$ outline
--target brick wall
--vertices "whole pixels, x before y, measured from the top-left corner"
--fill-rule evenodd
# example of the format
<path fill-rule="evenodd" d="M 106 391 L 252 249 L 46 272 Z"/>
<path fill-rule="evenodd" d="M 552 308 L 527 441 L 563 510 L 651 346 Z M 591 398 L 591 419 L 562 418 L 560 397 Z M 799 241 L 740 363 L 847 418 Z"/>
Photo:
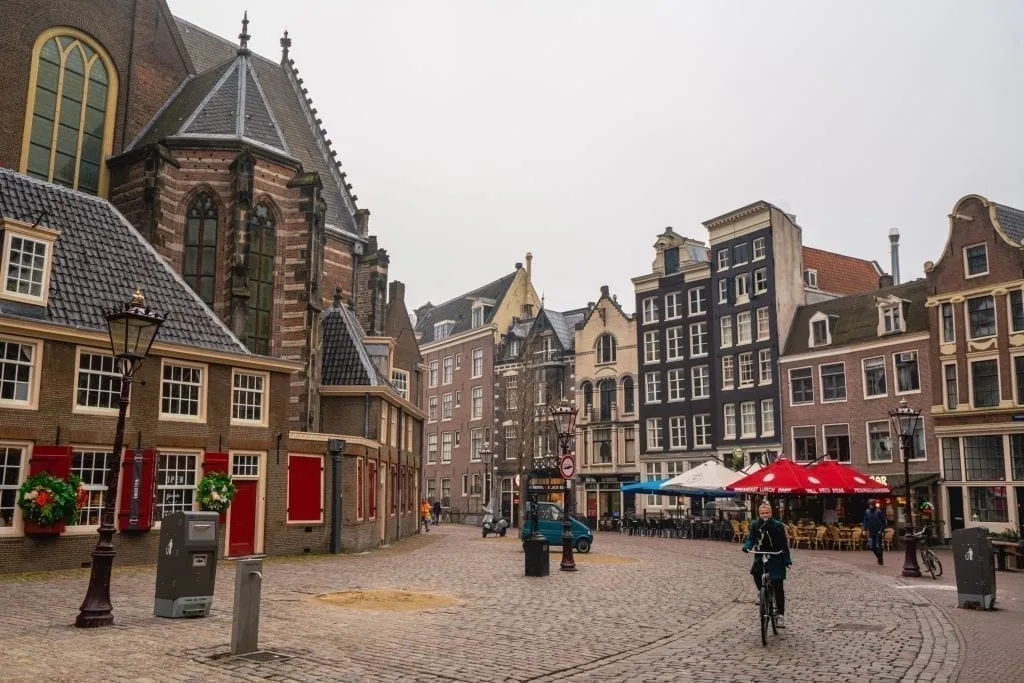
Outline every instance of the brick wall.
<path fill-rule="evenodd" d="M 33 46 L 41 32 L 53 26 L 69 26 L 92 36 L 107 51 L 117 70 L 119 87 L 113 148 L 115 155 L 136 136 L 188 74 L 188 59 L 175 41 L 176 29 L 164 2 L 160 0 L 105 0 L 101 3 L 90 0 L 62 0 L 44 3 L 33 0 L 7 0 L 0 16 L 0 62 L 6 66 L 0 73 L 0 90 L 5 96 L 0 102 L 0 166 L 15 168 L 20 166 L 21 146 Z"/>

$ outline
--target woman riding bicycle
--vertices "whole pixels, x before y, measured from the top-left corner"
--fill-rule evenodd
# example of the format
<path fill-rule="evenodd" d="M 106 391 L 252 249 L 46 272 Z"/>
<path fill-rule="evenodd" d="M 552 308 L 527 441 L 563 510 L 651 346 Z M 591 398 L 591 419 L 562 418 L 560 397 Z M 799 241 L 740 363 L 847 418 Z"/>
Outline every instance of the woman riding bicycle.
<path fill-rule="evenodd" d="M 767 556 L 767 566 L 772 585 L 774 586 L 778 616 L 777 624 L 780 629 L 785 627 L 784 619 L 785 605 L 784 582 L 786 578 L 786 569 L 792 565 L 785 525 L 773 517 L 773 509 L 766 499 L 759 507 L 759 519 L 751 525 L 749 536 L 743 547 L 743 552 L 749 552 L 753 549 L 764 552 L 783 551 L 780 555 Z M 764 571 L 762 556 L 758 555 L 754 560 L 751 572 L 759 593 L 761 589 L 762 575 Z"/>

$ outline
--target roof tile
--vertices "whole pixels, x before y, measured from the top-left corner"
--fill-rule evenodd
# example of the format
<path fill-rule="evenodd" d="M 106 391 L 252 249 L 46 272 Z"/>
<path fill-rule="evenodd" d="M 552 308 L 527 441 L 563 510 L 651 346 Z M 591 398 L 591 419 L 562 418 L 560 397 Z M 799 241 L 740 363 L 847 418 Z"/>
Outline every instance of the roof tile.
<path fill-rule="evenodd" d="M 824 292 L 839 295 L 849 295 L 878 289 L 879 279 L 883 272 L 876 262 L 809 247 L 803 245 L 803 268 L 816 270 L 818 277 L 818 289 Z"/>

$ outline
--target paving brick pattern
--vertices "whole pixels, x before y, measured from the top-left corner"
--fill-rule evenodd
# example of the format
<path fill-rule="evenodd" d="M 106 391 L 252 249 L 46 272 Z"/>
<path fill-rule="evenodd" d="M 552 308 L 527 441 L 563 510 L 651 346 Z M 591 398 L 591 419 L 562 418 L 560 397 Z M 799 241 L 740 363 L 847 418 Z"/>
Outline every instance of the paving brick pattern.
<path fill-rule="evenodd" d="M 277 662 L 257 663 L 229 656 L 233 563 L 221 563 L 212 616 L 198 620 L 169 620 L 152 617 L 153 570 L 135 568 L 115 573 L 115 627 L 87 632 L 70 627 L 85 590 L 87 574 L 69 573 L 20 583 L 0 576 L 0 643 L 0 680 L 100 680 L 559 681 L 812 681 L 957 680 L 966 661 L 982 668 L 963 670 L 964 679 L 1023 680 L 1024 674 L 1009 654 L 1013 630 L 1024 624 L 1020 606 L 1021 574 L 1001 574 L 1003 611 L 983 613 L 955 609 L 955 592 L 941 588 L 952 576 L 929 584 L 898 580 L 898 558 L 891 554 L 885 568 L 875 566 L 868 553 L 797 551 L 787 590 L 789 627 L 761 647 L 748 560 L 734 543 L 599 534 L 592 557 L 580 557 L 576 574 L 557 571 L 558 555 L 552 554 L 552 574 L 545 578 L 525 578 L 522 551 L 514 538 L 481 540 L 473 528 L 444 525 L 392 548 L 364 555 L 270 560 L 265 564 L 260 647 L 283 656 Z M 344 609 L 314 600 L 315 595 L 330 591 L 373 588 L 429 590 L 454 595 L 460 602 L 453 607 L 417 612 L 369 612 Z M 636 558 L 634 563 L 598 562 L 599 554 Z M 972 659 L 974 640 L 987 641 Z"/>

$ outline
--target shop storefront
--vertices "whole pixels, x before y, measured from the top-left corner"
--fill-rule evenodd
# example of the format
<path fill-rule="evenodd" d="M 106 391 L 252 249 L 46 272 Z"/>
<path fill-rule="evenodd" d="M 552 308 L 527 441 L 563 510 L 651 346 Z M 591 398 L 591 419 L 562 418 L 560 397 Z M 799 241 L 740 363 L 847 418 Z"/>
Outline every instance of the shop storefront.
<path fill-rule="evenodd" d="M 592 476 L 583 476 L 584 505 L 578 512 L 592 529 L 610 529 L 617 526 L 619 520 L 635 512 L 635 494 L 621 492 L 622 485 L 639 481 L 638 474 L 622 474 L 620 475 Z"/>

